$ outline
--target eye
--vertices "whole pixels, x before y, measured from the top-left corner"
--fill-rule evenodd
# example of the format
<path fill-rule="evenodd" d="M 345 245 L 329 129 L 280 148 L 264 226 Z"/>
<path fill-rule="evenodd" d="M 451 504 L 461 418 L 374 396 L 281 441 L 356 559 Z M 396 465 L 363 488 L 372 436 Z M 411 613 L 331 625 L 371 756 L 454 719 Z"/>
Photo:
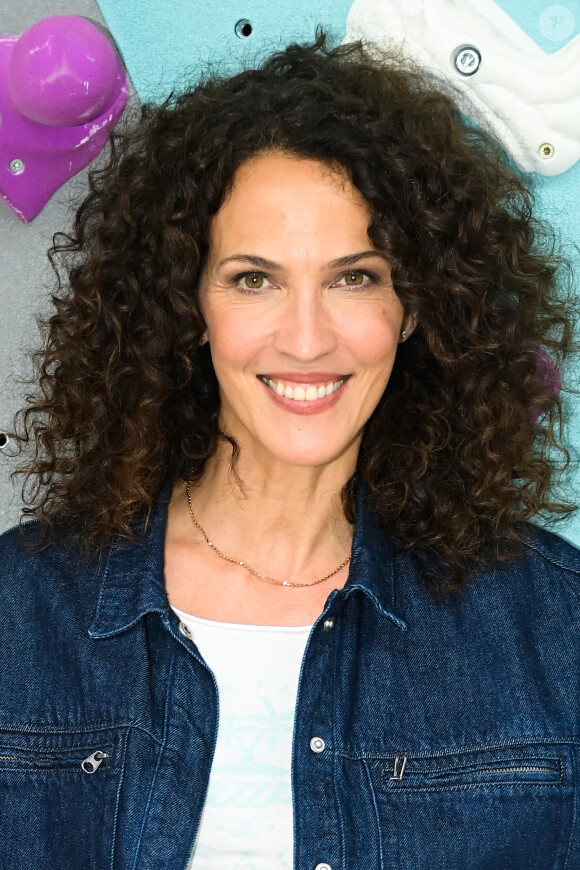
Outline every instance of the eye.
<path fill-rule="evenodd" d="M 228 282 L 242 293 L 250 294 L 268 289 L 270 280 L 267 274 L 255 271 L 249 272 L 242 272 L 235 275 Z"/>
<path fill-rule="evenodd" d="M 369 288 L 381 282 L 377 274 L 364 270 L 354 269 L 343 273 L 335 282 L 333 286 L 337 287 L 362 288 Z"/>
<path fill-rule="evenodd" d="M 345 273 L 344 277 L 345 283 L 349 286 L 360 286 L 364 284 L 364 280 L 366 276 L 364 272 L 353 270 Z"/>
<path fill-rule="evenodd" d="M 261 273 L 251 272 L 253 273 L 247 273 L 242 276 L 243 285 L 249 289 L 261 289 L 264 285 L 265 280 L 265 276 Z"/>

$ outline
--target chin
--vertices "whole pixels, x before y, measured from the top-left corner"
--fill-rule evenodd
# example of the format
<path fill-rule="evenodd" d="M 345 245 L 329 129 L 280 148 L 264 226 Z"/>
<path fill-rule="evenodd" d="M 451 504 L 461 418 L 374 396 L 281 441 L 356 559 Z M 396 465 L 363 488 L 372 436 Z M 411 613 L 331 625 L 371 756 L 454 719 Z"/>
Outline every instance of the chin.
<path fill-rule="evenodd" d="M 356 462 L 356 454 L 352 443 L 330 444 L 326 441 L 322 443 L 300 444 L 295 437 L 292 444 L 287 442 L 282 445 L 264 445 L 270 454 L 278 461 L 287 465 L 303 468 L 318 468 L 331 465 L 335 462 L 343 459 L 347 453 L 353 452 Z"/>

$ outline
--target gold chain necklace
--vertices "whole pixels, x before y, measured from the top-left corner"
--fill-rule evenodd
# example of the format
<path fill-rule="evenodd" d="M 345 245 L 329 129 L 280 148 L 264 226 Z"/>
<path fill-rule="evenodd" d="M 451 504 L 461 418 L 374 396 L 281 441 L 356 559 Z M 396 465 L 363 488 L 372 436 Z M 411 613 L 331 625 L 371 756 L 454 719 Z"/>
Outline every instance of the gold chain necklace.
<path fill-rule="evenodd" d="M 257 571 L 245 562 L 228 556 L 222 553 L 209 538 L 204 530 L 201 526 L 196 518 L 192 508 L 190 488 L 191 481 L 187 480 L 186 490 L 190 516 L 194 524 L 200 531 L 209 547 L 222 559 L 231 563 L 242 567 L 261 580 L 272 584 L 289 587 L 307 587 L 319 584 L 333 576 L 349 563 L 351 557 L 349 556 L 335 569 L 330 573 L 319 579 L 308 583 L 293 583 L 286 580 L 282 581 L 261 573 Z"/>

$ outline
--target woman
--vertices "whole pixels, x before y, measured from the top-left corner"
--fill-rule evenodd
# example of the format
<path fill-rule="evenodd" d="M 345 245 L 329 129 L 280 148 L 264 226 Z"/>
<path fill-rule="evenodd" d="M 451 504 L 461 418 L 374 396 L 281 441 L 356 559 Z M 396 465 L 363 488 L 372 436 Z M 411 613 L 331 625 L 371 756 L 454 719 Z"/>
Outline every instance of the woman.
<path fill-rule="evenodd" d="M 558 469 L 560 404 L 554 373 L 571 344 L 567 306 L 556 297 L 557 258 L 545 251 L 525 185 L 484 134 L 465 124 L 453 103 L 423 75 L 395 59 L 372 60 L 358 44 L 329 51 L 322 38 L 312 47 L 293 46 L 232 79 L 210 80 L 158 109 L 146 109 L 141 126 L 116 143 L 110 165 L 95 177 L 72 234 L 52 250 L 68 267 L 40 360 L 40 392 L 24 414 L 21 438 L 35 441 L 27 511 L 40 521 L 1 538 L 4 567 L 2 731 L 3 866 L 99 868 L 428 868 L 564 868 L 580 860 L 580 830 L 573 825 L 579 728 L 578 551 L 524 521 L 541 511 L 566 512 L 548 493 Z"/>

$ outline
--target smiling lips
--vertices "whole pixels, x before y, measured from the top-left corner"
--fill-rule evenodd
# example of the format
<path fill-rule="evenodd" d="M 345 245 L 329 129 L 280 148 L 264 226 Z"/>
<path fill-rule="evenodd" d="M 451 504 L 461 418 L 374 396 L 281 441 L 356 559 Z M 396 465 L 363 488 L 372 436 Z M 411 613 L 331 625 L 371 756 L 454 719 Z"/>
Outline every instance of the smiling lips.
<path fill-rule="evenodd" d="M 335 380 L 325 380 L 321 383 L 303 383 L 293 385 L 281 379 L 260 375 L 259 379 L 269 387 L 277 396 L 282 397 L 296 401 L 302 401 L 313 402 L 326 396 L 330 396 L 339 389 L 346 380 L 345 376 L 339 378 Z"/>
<path fill-rule="evenodd" d="M 267 391 L 274 403 L 295 413 L 308 415 L 321 412 L 333 406 L 339 400 L 341 388 L 351 376 L 327 372 L 322 373 L 314 372 L 303 372 L 299 373 L 274 373 L 270 375 L 258 375 L 258 379 L 267 387 Z"/>

